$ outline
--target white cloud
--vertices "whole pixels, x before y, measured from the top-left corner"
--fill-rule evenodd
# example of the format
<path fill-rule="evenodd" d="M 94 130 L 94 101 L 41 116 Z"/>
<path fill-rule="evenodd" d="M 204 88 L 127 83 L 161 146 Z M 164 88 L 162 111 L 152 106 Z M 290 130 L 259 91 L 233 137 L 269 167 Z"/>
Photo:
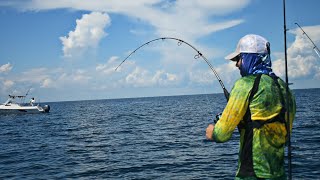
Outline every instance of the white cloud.
<path fill-rule="evenodd" d="M 180 78 L 175 74 L 166 72 L 163 70 L 159 70 L 154 73 L 156 74 L 153 74 L 147 70 L 137 66 L 134 70 L 125 77 L 125 83 L 133 86 L 134 87 L 150 87 L 155 86 L 164 87 L 172 85 L 176 85 L 179 82 Z"/>
<path fill-rule="evenodd" d="M 72 81 L 80 83 L 88 83 L 92 78 L 86 70 L 77 70 L 71 77 Z"/>
<path fill-rule="evenodd" d="M 12 87 L 15 83 L 13 81 L 9 80 L 4 80 L 3 83 L 4 89 L 8 89 Z"/>
<path fill-rule="evenodd" d="M 160 36 L 169 36 L 180 37 L 189 41 L 193 42 L 197 39 L 204 36 L 214 32 L 235 26 L 243 22 L 243 19 L 238 19 L 222 21 L 217 21 L 214 16 L 224 15 L 238 10 L 246 6 L 249 2 L 248 0 L 238 1 L 234 0 L 230 1 L 219 1 L 201 0 L 203 1 L 196 0 L 192 0 L 186 1 L 182 0 L 178 0 L 170 6 L 167 11 L 153 11 L 150 15 L 145 17 L 141 14 L 137 13 L 135 15 L 142 19 L 144 19 L 157 29 L 157 34 Z"/>
<path fill-rule="evenodd" d="M 48 88 L 55 87 L 55 82 L 50 78 L 46 78 L 41 82 L 40 87 L 44 88 Z"/>
<path fill-rule="evenodd" d="M 70 31 L 66 36 L 60 37 L 63 47 L 63 52 L 66 57 L 73 57 L 76 55 L 98 46 L 102 39 L 107 36 L 105 28 L 111 25 L 111 20 L 108 14 L 120 14 L 130 17 L 130 20 L 136 20 L 144 25 L 149 25 L 153 28 L 141 28 L 141 26 L 132 26 L 136 29 L 127 29 L 136 36 L 171 36 L 183 39 L 200 49 L 208 57 L 208 53 L 216 55 L 221 52 L 216 53 L 212 48 L 205 47 L 198 43 L 200 38 L 215 32 L 238 25 L 244 22 L 244 19 L 238 18 L 220 18 L 230 13 L 239 11 L 250 3 L 250 0 L 230 0 L 226 1 L 216 0 L 178 0 L 174 1 L 164 0 L 124 0 L 94 1 L 90 2 L 83 0 L 72 1 L 64 0 L 32 0 L 26 8 L 30 10 L 46 10 L 64 8 L 78 10 L 92 11 L 92 13 L 83 15 L 82 18 L 77 20 L 75 29 Z M 211 71 L 202 59 L 196 60 L 192 57 L 197 53 L 188 47 L 177 47 L 177 43 L 174 42 L 168 45 L 159 46 L 159 42 L 153 52 L 161 52 L 160 63 L 162 64 L 152 72 L 136 65 L 137 61 L 127 60 L 125 65 L 121 66 L 118 71 L 114 71 L 116 66 L 120 64 L 118 57 L 114 56 L 110 58 L 105 62 L 84 70 L 77 70 L 70 72 L 63 70 L 58 74 L 51 71 L 37 73 L 42 75 L 38 77 L 27 75 L 22 79 L 26 82 L 29 80 L 39 83 L 42 88 L 73 88 L 83 87 L 101 89 L 116 88 L 126 86 L 143 87 L 166 86 L 172 86 L 177 85 L 182 82 L 183 77 L 192 83 L 206 85 L 214 82 L 218 82 Z M 218 73 L 224 82 L 228 84 L 232 82 L 240 77 L 239 73 L 234 64 L 230 62 L 219 66 L 213 64 Z M 314 63 L 311 57 L 307 62 L 306 67 L 299 66 L 299 68 L 306 69 L 311 69 L 309 65 Z M 295 77 L 306 76 L 301 69 L 297 69 Z M 300 52 L 306 53 L 307 47 L 295 46 L 300 48 Z M 302 60 L 298 60 L 298 56 L 295 56 L 296 67 Z M 319 72 L 319 68 L 314 68 L 315 72 Z M 154 61 L 150 57 L 148 61 Z M 201 63 L 202 68 L 198 68 Z M 273 68 L 277 63 L 275 61 Z"/>
<path fill-rule="evenodd" d="M 27 9 L 34 10 L 44 10 L 62 8 L 68 8 L 80 10 L 86 10 L 97 11 L 106 10 L 114 12 L 129 11 L 133 8 L 134 9 L 141 7 L 142 5 L 149 6 L 150 6 L 157 3 L 161 1 L 162 0 L 134 0 L 136 1 L 129 0 L 121 0 L 123 1 L 113 0 L 105 1 L 99 0 L 93 1 L 89 3 L 88 2 L 87 0 L 79 0 L 75 1 L 63 0 L 50 1 L 52 0 L 32 0 L 26 7 Z"/>
<path fill-rule="evenodd" d="M 1 95 L 0 99 L 6 97 L 8 94 L 14 92 L 11 90 L 12 88 L 15 84 L 15 82 L 11 80 L 7 79 L 4 79 L 0 77 L 0 97 Z"/>
<path fill-rule="evenodd" d="M 22 72 L 21 77 L 20 75 L 17 79 L 16 77 L 16 81 L 21 82 L 33 83 L 37 84 L 41 82 L 45 79 L 49 77 L 49 73 L 47 72 L 51 71 L 47 68 L 35 68 L 24 72 Z"/>
<path fill-rule="evenodd" d="M 98 45 L 101 38 L 107 36 L 103 29 L 110 25 L 111 20 L 107 14 L 119 14 L 127 16 L 144 24 L 151 25 L 152 28 L 143 29 L 142 35 L 152 34 L 152 36 L 171 36 L 183 39 L 196 46 L 211 52 L 213 50 L 202 46 L 196 43 L 198 39 L 214 32 L 235 26 L 244 22 L 244 19 L 233 19 L 223 20 L 219 17 L 241 10 L 249 4 L 251 0 L 230 0 L 226 1 L 214 0 L 179 0 L 175 1 L 161 0 L 125 0 L 119 1 L 115 0 L 105 1 L 94 1 L 89 3 L 84 0 L 71 1 L 61 0 L 56 1 L 46 0 L 34 0 L 23 7 L 30 10 L 44 10 L 64 8 L 78 10 L 87 10 L 94 13 L 83 15 L 83 18 L 77 20 L 77 25 L 74 30 L 69 32 L 68 36 L 60 37 L 63 44 L 63 50 L 65 56 L 71 57 Z M 192 57 L 196 54 L 188 48 L 183 50 L 177 46 L 175 41 L 171 45 L 155 48 L 156 52 L 161 52 L 163 56 L 161 64 L 168 71 L 173 72 L 175 68 L 187 71 L 192 72 L 198 62 Z M 179 77 L 173 73 L 167 73 L 160 70 L 156 70 L 152 73 L 146 72 L 142 69 L 136 68 L 135 62 L 127 60 L 126 66 L 122 66 L 116 71 L 122 73 L 132 71 L 126 78 L 127 84 L 135 84 L 130 82 L 135 82 L 144 86 L 147 84 L 164 84 L 167 80 L 177 78 L 176 83 L 183 76 L 188 76 L 187 72 Z M 117 64 L 111 57 L 107 63 L 103 64 L 98 64 L 95 68 L 96 71 L 105 75 L 110 75 L 114 72 L 114 68 Z M 135 29 L 127 30 L 137 35 L 141 35 L 141 27 L 136 26 L 140 29 Z M 189 77 L 196 81 L 207 81 L 194 77 Z M 96 36 L 92 36 L 92 29 L 96 29 Z M 148 79 L 141 76 L 147 74 L 151 77 Z M 194 71 L 192 76 L 196 76 Z M 175 52 L 179 49 L 179 53 Z M 167 81 L 172 83 L 173 81 Z"/>
<path fill-rule="evenodd" d="M 56 78 L 55 86 L 58 88 L 74 87 L 78 88 L 80 86 L 87 86 L 93 78 L 94 74 L 91 73 L 87 70 L 79 69 L 69 73 L 71 72 L 62 72 L 59 77 Z"/>
<path fill-rule="evenodd" d="M 198 38 L 202 37 L 211 33 L 238 25 L 245 21 L 242 19 L 233 19 L 222 21 L 218 17 L 241 10 L 249 4 L 251 0 L 230 0 L 226 1 L 216 0 L 178 0 L 174 1 L 162 0 L 123 0 L 119 1 L 115 0 L 103 1 L 93 1 L 89 3 L 85 0 L 70 1 L 64 0 L 50 1 L 52 0 L 35 0 L 23 4 L 25 8 L 31 10 L 43 10 L 63 8 L 68 8 L 78 10 L 86 10 L 96 12 L 105 12 L 109 13 L 122 14 L 132 18 L 146 22 L 155 28 L 156 35 L 161 36 L 171 36 L 180 37 L 193 42 Z M 65 55 L 70 55 L 68 50 L 70 47 L 77 47 L 79 35 L 77 29 L 83 28 L 81 26 L 74 31 L 69 33 L 69 38 L 63 36 Z M 130 30 L 133 32 L 138 32 L 135 30 Z"/>
<path fill-rule="evenodd" d="M 216 68 L 216 70 L 223 82 L 225 82 L 232 85 L 235 80 L 241 78 L 239 69 L 235 66 L 235 62 L 233 62 L 229 61 L 229 62 L 220 66 Z"/>
<path fill-rule="evenodd" d="M 67 86 L 76 85 L 74 86 L 81 85 L 85 85 L 89 83 L 92 78 L 92 75 L 87 70 L 79 69 L 75 70 L 71 72 L 66 72 L 69 70 L 65 69 L 59 68 L 54 69 L 42 68 L 35 68 L 21 73 L 20 75 L 16 75 L 12 77 L 10 81 L 8 79 L 7 83 L 8 85 L 13 84 L 9 81 L 15 82 L 21 84 L 27 84 L 28 88 L 30 86 L 34 86 L 44 88 L 64 88 Z"/>
<path fill-rule="evenodd" d="M 10 71 L 11 71 L 12 67 L 13 66 L 9 63 L 5 64 L 0 66 L 0 73 L 6 73 Z"/>
<path fill-rule="evenodd" d="M 108 14 L 104 13 L 97 12 L 93 12 L 89 14 L 84 14 L 81 19 L 76 20 L 76 27 L 74 31 L 70 31 L 67 37 L 66 36 L 62 37 L 60 37 L 61 42 L 62 40 L 64 56 L 69 57 L 73 57 L 73 56 L 81 54 L 90 48 L 96 48 L 99 43 L 101 39 L 107 35 L 107 34 L 104 30 L 105 27 L 109 26 L 111 22 L 109 17 Z"/>
<path fill-rule="evenodd" d="M 179 79 L 177 75 L 176 74 L 168 73 L 163 70 L 158 70 L 160 71 L 156 71 L 156 73 L 152 78 L 152 82 L 159 85 L 160 86 L 167 86 L 173 84 L 175 84 Z"/>
<path fill-rule="evenodd" d="M 316 53 L 313 50 L 314 47 L 308 38 L 304 35 L 303 35 L 301 30 L 299 28 L 289 31 L 295 36 L 295 40 L 287 50 L 288 69 L 289 77 L 295 79 L 299 79 L 308 77 L 312 78 L 319 79 L 320 69 L 320 60 Z M 282 77 L 286 76 L 285 75 L 284 55 L 279 53 L 275 55 L 277 59 L 273 63 L 273 69 L 276 74 Z M 307 27 L 302 27 L 309 36 L 316 44 L 320 42 L 320 26 L 311 26 Z"/>
<path fill-rule="evenodd" d="M 191 82 L 198 83 L 206 85 L 211 84 L 213 80 L 214 76 L 210 70 L 202 71 L 204 70 L 194 70 L 194 71 L 187 73 L 189 74 L 189 78 Z"/>
<path fill-rule="evenodd" d="M 116 61 L 119 59 L 117 56 L 113 56 L 106 62 L 108 63 L 102 64 L 98 64 L 96 67 L 96 71 L 101 72 L 105 75 L 109 75 L 113 73 L 115 73 L 115 69 L 120 63 Z"/>
<path fill-rule="evenodd" d="M 151 85 L 150 73 L 148 71 L 138 67 L 136 67 L 134 71 L 128 75 L 127 76 L 125 79 L 125 81 L 126 83 L 134 86 L 135 87 L 146 87 L 150 85 Z"/>

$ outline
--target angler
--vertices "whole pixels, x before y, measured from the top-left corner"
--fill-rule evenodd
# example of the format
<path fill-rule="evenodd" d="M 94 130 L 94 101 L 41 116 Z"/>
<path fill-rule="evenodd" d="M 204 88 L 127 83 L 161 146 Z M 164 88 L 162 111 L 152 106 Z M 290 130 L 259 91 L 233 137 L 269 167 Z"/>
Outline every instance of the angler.
<path fill-rule="evenodd" d="M 206 135 L 207 139 L 220 143 L 228 141 L 231 137 L 236 126 L 238 126 L 240 133 L 240 138 L 239 163 L 236 179 L 286 179 L 284 164 L 284 151 L 286 141 L 290 135 L 292 129 L 292 125 L 296 110 L 295 98 L 291 91 L 286 91 L 287 84 L 273 73 L 271 66 L 270 47 L 270 43 L 264 38 L 258 35 L 250 34 L 240 38 L 235 52 L 230 54 L 226 58 L 236 63 L 242 77 L 236 81 L 234 86 L 231 91 L 230 98 L 220 118 L 215 125 L 211 124 L 206 128 Z M 289 116 L 285 113 L 291 112 Z"/>

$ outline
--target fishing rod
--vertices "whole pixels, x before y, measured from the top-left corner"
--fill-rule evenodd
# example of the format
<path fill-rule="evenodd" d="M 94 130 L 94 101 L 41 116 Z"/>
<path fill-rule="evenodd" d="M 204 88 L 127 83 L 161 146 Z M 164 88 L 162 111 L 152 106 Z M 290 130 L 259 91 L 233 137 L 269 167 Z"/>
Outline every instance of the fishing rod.
<path fill-rule="evenodd" d="M 316 45 L 308 35 L 302 28 L 298 23 L 295 23 L 302 31 L 305 36 L 306 34 L 306 37 L 310 40 L 314 47 L 313 48 L 313 49 L 319 57 L 320 59 L 320 53 L 319 55 L 320 51 Z"/>
<path fill-rule="evenodd" d="M 137 48 L 132 52 L 116 67 L 115 71 L 133 54 L 138 50 L 144 46 L 156 41 L 161 40 L 173 40 L 178 41 L 178 46 L 179 46 L 183 43 L 187 45 L 196 51 L 197 53 L 194 57 L 195 59 L 199 59 L 197 58 L 202 57 L 204 61 L 205 61 L 212 71 L 217 79 L 218 79 L 219 83 L 223 90 L 225 96 L 228 102 L 229 97 L 229 93 L 225 87 L 221 79 L 216 71 L 213 67 L 212 65 L 202 53 L 197 49 L 193 46 L 187 42 L 183 40 L 177 38 L 169 37 L 160 37 L 162 38 L 157 38 L 149 41 L 143 44 Z"/>
<path fill-rule="evenodd" d="M 291 158 L 292 160 L 291 145 L 291 136 L 290 123 L 290 119 L 289 114 L 290 116 L 289 109 L 289 91 L 288 72 L 287 53 L 286 34 L 287 29 L 286 26 L 286 13 L 285 4 L 285 0 L 283 0 L 283 8 L 284 26 L 284 43 L 285 61 L 285 71 L 286 89 L 286 115 L 288 119 L 287 123 L 286 121 L 286 126 L 288 141 L 287 141 L 288 159 L 288 179 L 291 180 L 292 178 L 292 169 L 291 165 L 292 163 Z"/>
<path fill-rule="evenodd" d="M 30 92 L 31 88 L 29 88 L 28 91 L 27 91 L 25 96 L 28 96 L 29 92 Z"/>

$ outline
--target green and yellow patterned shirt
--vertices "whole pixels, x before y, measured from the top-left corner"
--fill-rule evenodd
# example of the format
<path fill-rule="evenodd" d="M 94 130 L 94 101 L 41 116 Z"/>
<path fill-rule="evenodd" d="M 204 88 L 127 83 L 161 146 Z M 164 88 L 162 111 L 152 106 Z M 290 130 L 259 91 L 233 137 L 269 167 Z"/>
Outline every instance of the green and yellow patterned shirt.
<path fill-rule="evenodd" d="M 254 82 L 256 75 L 250 75 L 241 78 L 237 81 L 232 89 L 229 100 L 225 108 L 219 121 L 216 123 L 213 134 L 213 138 L 215 142 L 227 142 L 231 137 L 237 125 L 245 123 L 243 119 L 248 107 L 250 107 L 252 121 L 258 120 L 265 121 L 276 117 L 280 112 L 282 107 L 279 89 L 274 81 L 270 76 L 266 75 L 261 76 L 260 84 L 258 90 L 253 97 L 250 106 L 248 101 Z M 253 131 L 252 154 L 254 174 L 259 178 L 270 178 L 268 179 L 283 177 L 285 173 L 284 170 L 284 150 L 287 131 L 284 123 L 278 122 L 274 122 L 263 125 L 260 129 L 254 128 Z M 295 98 L 290 90 L 289 95 L 289 107 L 290 127 L 292 130 L 292 125 L 296 110 Z M 283 96 L 286 104 L 286 84 L 279 77 L 278 81 L 280 85 Z M 244 140 L 245 129 L 240 129 L 240 155 Z M 239 174 L 239 170 L 241 163 L 240 157 L 239 159 L 237 177 Z"/>

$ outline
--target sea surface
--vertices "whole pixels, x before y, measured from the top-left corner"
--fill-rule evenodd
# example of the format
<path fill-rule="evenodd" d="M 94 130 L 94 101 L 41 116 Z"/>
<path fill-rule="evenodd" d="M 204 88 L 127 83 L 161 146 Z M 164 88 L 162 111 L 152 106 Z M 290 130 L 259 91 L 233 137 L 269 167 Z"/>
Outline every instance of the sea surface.
<path fill-rule="evenodd" d="M 221 112 L 226 104 L 223 94 L 198 95 L 159 97 L 65 102 L 56 102 L 48 103 L 51 107 L 51 112 L 47 114 L 20 114 L 0 115 L 0 179 L 155 179 L 234 179 L 237 165 L 239 142 L 239 135 L 236 129 L 232 138 L 227 143 L 217 144 L 205 140 L 205 129 L 217 113 Z M 320 179 L 320 89 L 306 89 L 304 90 L 294 90 L 297 102 L 297 111 L 292 134 L 292 173 L 293 179 Z"/>

